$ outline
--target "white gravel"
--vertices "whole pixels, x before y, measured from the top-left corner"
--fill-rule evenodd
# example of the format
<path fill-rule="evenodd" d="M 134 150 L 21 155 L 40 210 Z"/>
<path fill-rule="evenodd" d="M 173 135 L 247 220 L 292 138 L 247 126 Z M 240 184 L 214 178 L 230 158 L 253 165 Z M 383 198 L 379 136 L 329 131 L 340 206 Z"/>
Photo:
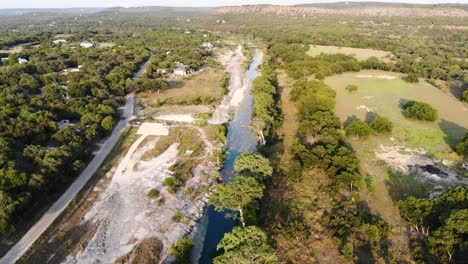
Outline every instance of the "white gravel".
<path fill-rule="evenodd" d="M 153 117 L 158 120 L 171 121 L 182 122 L 189 123 L 193 123 L 195 119 L 193 117 L 191 114 L 173 114 L 169 115 L 158 115 Z"/>

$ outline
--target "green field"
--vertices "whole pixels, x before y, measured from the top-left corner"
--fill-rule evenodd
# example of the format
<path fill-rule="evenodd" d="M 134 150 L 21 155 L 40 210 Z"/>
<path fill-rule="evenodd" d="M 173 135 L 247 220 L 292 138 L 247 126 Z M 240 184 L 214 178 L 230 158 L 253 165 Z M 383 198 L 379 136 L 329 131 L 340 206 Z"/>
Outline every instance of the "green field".
<path fill-rule="evenodd" d="M 311 56 L 316 56 L 321 53 L 330 54 L 335 54 L 339 53 L 349 55 L 355 56 L 359 60 L 365 60 L 371 57 L 376 57 L 386 62 L 389 62 L 391 57 L 393 56 L 390 52 L 378 50 L 370 49 L 353 48 L 347 47 L 331 46 L 311 45 L 309 51 L 308 49 L 307 54 Z"/>
<path fill-rule="evenodd" d="M 336 113 L 344 122 L 353 115 L 365 121 L 368 110 L 389 118 L 395 125 L 394 131 L 388 138 L 393 137 L 397 142 L 401 142 L 410 147 L 419 147 L 424 148 L 433 156 L 439 158 L 450 158 L 454 156 L 450 147 L 457 143 L 468 130 L 468 107 L 451 95 L 421 80 L 418 84 L 407 83 L 401 79 L 401 74 L 379 71 L 362 71 L 358 73 L 347 73 L 326 78 L 325 82 L 337 91 Z M 406 119 L 402 114 L 400 106 L 401 101 L 410 99 L 426 102 L 434 106 L 439 111 L 439 119 L 434 122 L 423 122 Z M 358 86 L 358 91 L 350 93 L 344 88 L 349 84 L 354 84 Z"/>

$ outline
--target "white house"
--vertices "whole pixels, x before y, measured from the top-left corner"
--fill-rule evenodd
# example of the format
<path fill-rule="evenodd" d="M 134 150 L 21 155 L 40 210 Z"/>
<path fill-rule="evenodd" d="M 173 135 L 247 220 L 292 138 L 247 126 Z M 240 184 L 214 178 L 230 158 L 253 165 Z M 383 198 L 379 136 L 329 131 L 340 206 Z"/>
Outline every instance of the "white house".
<path fill-rule="evenodd" d="M 184 64 L 180 63 L 176 69 L 174 69 L 174 75 L 179 76 L 186 76 L 187 74 L 187 68 Z"/>
<path fill-rule="evenodd" d="M 62 120 L 58 122 L 57 125 L 59 130 L 62 129 L 67 126 L 70 125 L 70 120 Z"/>
<path fill-rule="evenodd" d="M 6 62 L 7 60 L 8 62 L 8 58 L 1 58 L 0 61 L 2 63 Z"/>
<path fill-rule="evenodd" d="M 58 44 L 67 43 L 67 40 L 63 39 L 58 39 L 51 41 L 55 44 Z"/>
<path fill-rule="evenodd" d="M 80 46 L 84 48 L 89 48 L 94 46 L 94 44 L 89 42 L 82 42 L 81 41 Z"/>
<path fill-rule="evenodd" d="M 28 62 L 28 60 L 23 58 L 18 58 L 18 63 L 21 64 L 27 64 Z"/>

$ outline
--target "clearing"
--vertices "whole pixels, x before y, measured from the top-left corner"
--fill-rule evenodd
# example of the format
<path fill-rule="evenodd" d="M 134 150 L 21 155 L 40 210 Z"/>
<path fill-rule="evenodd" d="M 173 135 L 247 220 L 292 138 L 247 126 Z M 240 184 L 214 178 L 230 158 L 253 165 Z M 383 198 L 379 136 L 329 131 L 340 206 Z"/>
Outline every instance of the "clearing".
<path fill-rule="evenodd" d="M 405 226 L 394 203 L 410 196 L 423 197 L 435 196 L 451 185 L 466 183 L 466 179 L 461 179 L 447 165 L 453 165 L 461 159 L 452 150 L 453 145 L 462 138 L 468 127 L 468 110 L 465 105 L 450 94 L 427 83 L 422 80 L 418 83 L 408 83 L 402 80 L 402 74 L 382 71 L 368 70 L 355 73 L 346 73 L 327 78 L 324 82 L 337 91 L 335 111 L 342 121 L 346 123 L 356 118 L 363 120 L 369 120 L 375 113 L 388 118 L 393 122 L 394 126 L 393 132 L 389 135 L 376 135 L 366 139 L 347 138 L 359 157 L 365 178 L 362 184 L 368 188 L 361 188 L 362 196 L 373 210 L 378 213 L 392 225 L 390 240 L 397 245 L 407 245 L 408 241 L 405 234 Z M 405 100 L 415 100 L 427 102 L 434 106 L 439 111 L 439 119 L 434 122 L 424 122 L 406 119 L 402 114 L 400 104 Z M 358 90 L 354 92 L 349 92 L 344 88 L 350 84 L 358 85 Z M 399 254 L 408 255 L 406 246 L 401 246 Z"/>
<path fill-rule="evenodd" d="M 330 54 L 336 54 L 338 53 L 355 56 L 359 60 L 365 60 L 371 57 L 376 57 L 386 62 L 390 62 L 392 57 L 393 57 L 392 53 L 385 51 L 370 49 L 355 48 L 335 46 L 331 46 L 311 45 L 309 51 L 308 49 L 307 54 L 311 56 L 316 56 L 321 53 Z"/>
<path fill-rule="evenodd" d="M 347 73 L 326 78 L 325 82 L 337 91 L 336 114 L 344 121 L 354 116 L 364 120 L 369 117 L 371 111 L 383 116 L 387 117 L 395 124 L 391 142 L 396 143 L 403 143 L 409 147 L 418 148 L 425 148 L 431 156 L 440 159 L 457 159 L 450 148 L 459 141 L 468 130 L 468 110 L 467 106 L 449 94 L 421 80 L 420 83 L 407 83 L 401 79 L 401 74 L 381 71 L 362 71 L 358 73 Z M 416 100 L 430 103 L 439 111 L 439 119 L 434 122 L 423 122 L 406 119 L 402 114 L 400 104 L 404 100 Z M 345 87 L 350 84 L 358 85 L 358 90 L 351 93 L 345 90 Z"/>

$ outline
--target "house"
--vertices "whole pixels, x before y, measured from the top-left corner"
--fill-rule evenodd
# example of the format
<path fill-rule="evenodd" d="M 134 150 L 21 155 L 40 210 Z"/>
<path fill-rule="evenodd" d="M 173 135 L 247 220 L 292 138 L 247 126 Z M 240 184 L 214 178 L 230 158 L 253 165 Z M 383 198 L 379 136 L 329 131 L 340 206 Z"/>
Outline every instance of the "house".
<path fill-rule="evenodd" d="M 8 62 L 8 58 L 1 58 L 0 61 L 2 63 L 6 62 L 7 60 Z"/>
<path fill-rule="evenodd" d="M 59 130 L 62 129 L 67 126 L 70 125 L 70 120 L 62 120 L 58 122 L 57 125 Z"/>
<path fill-rule="evenodd" d="M 63 39 L 58 39 L 51 41 L 55 44 L 58 44 L 67 43 L 67 40 Z"/>
<path fill-rule="evenodd" d="M 174 75 L 179 76 L 186 76 L 187 74 L 187 68 L 184 64 L 180 63 L 180 65 L 179 63 L 176 69 L 174 69 Z"/>
<path fill-rule="evenodd" d="M 206 42 L 204 43 L 200 46 L 208 50 L 212 50 L 214 47 L 214 45 L 213 44 L 209 42 Z"/>
<path fill-rule="evenodd" d="M 82 42 L 81 41 L 80 46 L 84 48 L 89 48 L 94 46 L 94 44 L 89 42 Z"/>
<path fill-rule="evenodd" d="M 18 63 L 21 64 L 27 64 L 29 61 L 26 59 L 22 58 L 18 58 Z"/>

